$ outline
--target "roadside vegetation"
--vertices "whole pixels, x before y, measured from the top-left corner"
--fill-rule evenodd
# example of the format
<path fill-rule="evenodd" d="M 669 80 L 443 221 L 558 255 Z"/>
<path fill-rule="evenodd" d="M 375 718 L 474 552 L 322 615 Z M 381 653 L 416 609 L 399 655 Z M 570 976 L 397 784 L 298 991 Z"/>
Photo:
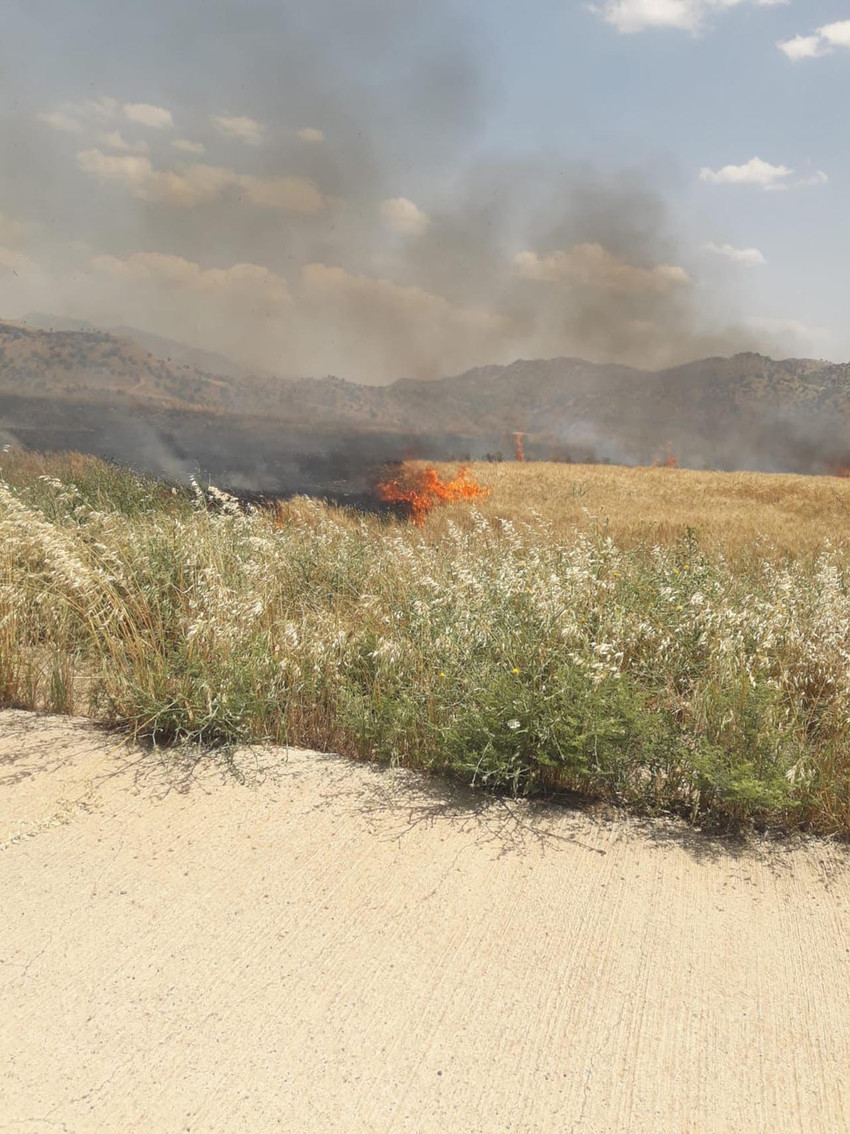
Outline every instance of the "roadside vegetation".
<path fill-rule="evenodd" d="M 88 714 L 159 744 L 275 741 L 431 770 L 488 788 L 519 793 L 574 791 L 648 813 L 673 812 L 716 827 L 747 824 L 850 834 L 850 576 L 845 545 L 850 486 L 836 479 L 750 477 L 750 504 L 739 496 L 724 538 L 716 500 L 724 474 L 539 465 L 473 466 L 491 497 L 435 510 L 423 525 L 338 510 L 304 499 L 252 512 L 218 491 L 178 490 L 80 456 L 50 457 L 5 453 L 0 465 L 0 705 Z M 790 524 L 782 481 L 799 505 L 806 524 Z M 676 502 L 667 521 L 656 515 L 665 493 Z M 622 511 L 599 508 L 600 483 Z M 841 525 L 824 522 L 841 508 Z M 636 500 L 649 500 L 649 520 Z"/>

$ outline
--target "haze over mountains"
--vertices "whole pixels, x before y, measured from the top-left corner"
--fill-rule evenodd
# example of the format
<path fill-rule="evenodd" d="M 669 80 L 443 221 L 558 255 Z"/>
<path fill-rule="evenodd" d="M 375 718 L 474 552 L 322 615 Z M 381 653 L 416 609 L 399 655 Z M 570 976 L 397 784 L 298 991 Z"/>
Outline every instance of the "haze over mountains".
<path fill-rule="evenodd" d="M 366 491 L 373 468 L 383 461 L 413 456 L 437 459 L 513 455 L 513 433 L 523 431 L 526 454 L 531 458 L 647 464 L 671 454 L 684 466 L 829 473 L 850 461 L 850 366 L 809 359 L 774 360 L 752 353 L 708 359 L 661 371 L 589 363 L 579 359 L 519 360 L 508 366 L 487 366 L 433 381 L 401 379 L 387 386 L 365 386 L 334 377 L 298 379 L 216 372 L 186 360 L 198 355 L 216 365 L 217 358 L 141 332 L 106 332 L 94 328 L 42 330 L 29 323 L 0 323 L 0 442 L 42 448 L 76 448 L 178 478 L 203 470 L 222 484 L 268 492 L 315 491 L 343 495 Z"/>
<path fill-rule="evenodd" d="M 38 312 L 30 312 L 20 320 L 25 326 L 40 330 L 73 332 L 78 331 L 93 332 L 104 331 L 133 341 L 158 358 L 208 371 L 212 373 L 233 377 L 245 377 L 258 372 L 264 373 L 217 352 L 199 349 L 174 339 L 168 338 L 130 326 L 98 327 L 85 320 L 79 320 Z"/>

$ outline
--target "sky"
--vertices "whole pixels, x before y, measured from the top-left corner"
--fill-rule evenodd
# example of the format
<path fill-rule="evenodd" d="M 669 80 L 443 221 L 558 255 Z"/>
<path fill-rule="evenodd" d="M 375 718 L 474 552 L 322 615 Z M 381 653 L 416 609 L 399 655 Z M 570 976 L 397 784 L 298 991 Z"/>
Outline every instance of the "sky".
<path fill-rule="evenodd" d="M 286 375 L 334 375 L 374 384 L 405 377 L 431 378 L 520 357 L 572 356 L 652 368 L 739 350 L 850 359 L 850 323 L 845 314 L 850 258 L 848 96 L 850 92 L 850 3 L 828 0 L 598 0 L 594 3 L 491 0 L 312 0 L 152 0 L 134 6 L 115 0 L 13 0 L 6 6 L 0 61 L 0 318 L 18 319 L 35 310 L 105 326 L 131 325 L 225 354 L 252 366 Z"/>

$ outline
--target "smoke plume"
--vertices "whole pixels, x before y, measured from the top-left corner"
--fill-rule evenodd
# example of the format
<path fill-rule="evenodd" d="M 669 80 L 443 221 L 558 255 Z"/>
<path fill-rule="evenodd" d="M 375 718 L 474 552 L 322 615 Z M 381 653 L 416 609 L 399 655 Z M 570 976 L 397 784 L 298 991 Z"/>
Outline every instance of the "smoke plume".
<path fill-rule="evenodd" d="M 57 85 L 26 76 L 17 56 L 9 61 L 15 108 L 3 121 L 1 142 L 17 157 L 0 173 L 0 202 L 8 238 L 0 253 L 0 309 L 8 318 L 35 308 L 106 325 L 132 324 L 284 375 L 337 374 L 376 385 L 401 377 L 429 378 L 521 357 L 576 355 L 593 360 L 658 368 L 713 353 L 786 347 L 766 330 L 738 327 L 700 282 L 695 241 L 678 229 L 660 194 L 644 176 L 598 174 L 558 154 L 508 161 L 487 144 L 489 113 L 500 97 L 499 77 L 487 63 L 489 46 L 450 0 L 415 5 L 397 0 L 319 0 L 308 6 L 268 0 L 150 1 L 142 13 L 94 0 L 64 32 L 80 74 L 67 76 L 67 90 L 52 100 L 43 94 Z M 98 48 L 97 90 L 92 93 L 87 66 L 94 41 Z M 130 66 L 119 65 L 130 42 L 138 52 Z"/>

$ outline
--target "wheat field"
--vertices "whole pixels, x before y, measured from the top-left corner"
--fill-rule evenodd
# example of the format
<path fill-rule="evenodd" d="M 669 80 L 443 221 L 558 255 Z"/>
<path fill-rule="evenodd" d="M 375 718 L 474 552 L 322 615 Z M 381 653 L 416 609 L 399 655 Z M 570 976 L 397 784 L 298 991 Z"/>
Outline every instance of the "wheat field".
<path fill-rule="evenodd" d="M 693 530 L 706 550 L 736 554 L 806 555 L 819 550 L 827 538 L 836 544 L 850 539 L 850 478 L 612 466 L 535 462 L 474 463 L 468 466 L 474 478 L 491 492 L 477 507 L 487 518 L 533 523 L 540 519 L 551 525 L 556 538 L 569 539 L 573 531 L 597 524 L 623 548 L 655 545 L 670 546 Z M 432 516 L 431 526 L 439 532 L 448 515 L 443 511 Z M 436 465 L 443 475 L 451 475 L 457 465 Z"/>
<path fill-rule="evenodd" d="M 471 471 L 491 492 L 487 498 L 433 510 L 422 525 L 298 499 L 273 508 L 247 509 L 217 489 L 176 488 L 78 456 L 48 457 L 11 453 L 0 457 L 0 705 L 87 714 L 157 744 L 283 742 L 426 770 L 489 789 L 516 793 L 573 792 L 645 813 L 671 812 L 714 827 L 752 825 L 850 835 L 850 588 L 843 481 L 568 466 L 476 465 Z"/>

